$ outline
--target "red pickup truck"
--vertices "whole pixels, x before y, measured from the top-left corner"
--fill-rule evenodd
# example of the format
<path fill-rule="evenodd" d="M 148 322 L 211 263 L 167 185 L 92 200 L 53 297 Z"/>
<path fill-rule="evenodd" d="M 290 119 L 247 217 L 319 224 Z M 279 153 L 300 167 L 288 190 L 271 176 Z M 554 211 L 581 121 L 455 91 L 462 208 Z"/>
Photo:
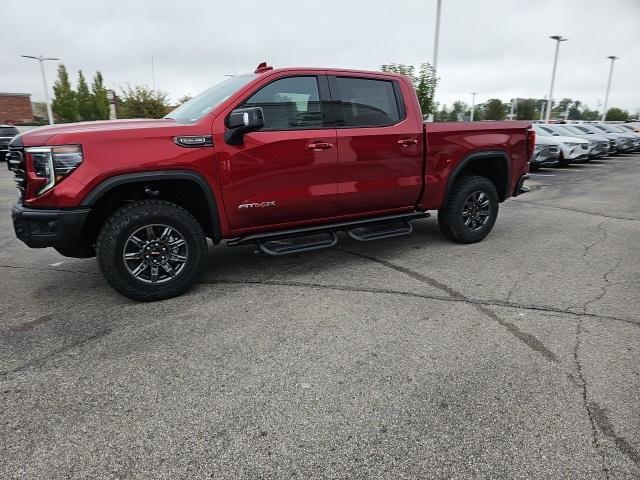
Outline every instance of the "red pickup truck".
<path fill-rule="evenodd" d="M 425 123 L 410 79 L 398 74 L 336 69 L 298 68 L 274 69 L 262 63 L 252 74 L 231 77 L 200 94 L 161 119 L 91 122 L 45 127 L 24 133 L 12 140 L 7 158 L 19 190 L 19 200 L 11 212 L 17 237 L 32 248 L 52 247 L 67 257 L 97 257 L 101 271 L 112 286 L 123 295 L 136 300 L 156 300 L 184 293 L 196 280 L 206 266 L 208 236 L 215 244 L 226 238 L 228 246 L 254 244 L 266 254 L 277 255 L 335 246 L 339 230 L 347 232 L 354 240 L 366 241 L 411 233 L 411 221 L 428 216 L 428 210 L 438 210 L 438 223 L 444 235 L 455 242 L 478 242 L 488 234 L 497 218 L 499 202 L 526 191 L 524 184 L 535 140 L 529 122 Z"/>

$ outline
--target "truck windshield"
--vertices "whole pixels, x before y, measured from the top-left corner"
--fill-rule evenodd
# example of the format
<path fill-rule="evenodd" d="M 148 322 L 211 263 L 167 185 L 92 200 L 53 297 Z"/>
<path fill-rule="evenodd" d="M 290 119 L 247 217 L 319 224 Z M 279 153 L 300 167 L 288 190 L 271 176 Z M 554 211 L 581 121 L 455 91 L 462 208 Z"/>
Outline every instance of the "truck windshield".
<path fill-rule="evenodd" d="M 186 102 L 164 117 L 173 119 L 177 122 L 182 123 L 194 123 L 223 102 L 233 94 L 255 78 L 256 74 L 246 74 L 248 75 L 235 76 L 227 79 L 217 84 Z"/>

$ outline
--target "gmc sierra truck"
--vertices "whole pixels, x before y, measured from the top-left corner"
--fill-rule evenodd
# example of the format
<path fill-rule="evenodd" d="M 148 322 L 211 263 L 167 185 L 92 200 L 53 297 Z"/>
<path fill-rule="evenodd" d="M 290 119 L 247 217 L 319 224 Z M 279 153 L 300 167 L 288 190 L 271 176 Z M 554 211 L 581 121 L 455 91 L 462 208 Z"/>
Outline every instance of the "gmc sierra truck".
<path fill-rule="evenodd" d="M 480 241 L 490 232 L 497 218 L 499 203 L 523 192 L 536 137 L 528 122 L 425 123 L 411 80 L 398 74 L 337 69 L 297 68 L 274 69 L 263 63 L 251 74 L 231 77 L 181 105 L 163 119 L 118 120 L 67 124 L 30 130 L 12 140 L 7 158 L 20 194 L 12 213 L 16 236 L 31 248 L 53 247 L 64 256 L 83 258 L 96 256 L 102 273 L 115 290 L 134 300 L 158 300 L 182 294 L 195 282 L 206 266 L 207 238 L 233 246 L 252 244 L 263 252 L 274 256 L 334 246 L 341 230 L 357 241 L 367 241 L 411 233 L 412 221 L 429 216 L 428 210 L 438 210 L 438 224 L 445 237 L 462 244 Z"/>

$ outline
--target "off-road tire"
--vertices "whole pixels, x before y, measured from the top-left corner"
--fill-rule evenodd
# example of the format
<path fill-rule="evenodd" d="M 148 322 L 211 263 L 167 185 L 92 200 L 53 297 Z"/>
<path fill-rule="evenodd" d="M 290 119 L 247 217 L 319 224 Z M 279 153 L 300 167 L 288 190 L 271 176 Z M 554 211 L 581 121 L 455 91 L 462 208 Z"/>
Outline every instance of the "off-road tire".
<path fill-rule="evenodd" d="M 178 296 L 188 290 L 203 272 L 206 266 L 207 256 L 207 240 L 201 225 L 191 213 L 176 204 L 161 200 L 144 200 L 131 203 L 113 213 L 104 224 L 99 234 L 96 246 L 96 254 L 100 269 L 108 283 L 118 292 L 128 298 L 139 301 L 154 301 Z M 177 275 L 164 283 L 145 283 L 132 275 L 125 264 L 124 255 L 126 242 L 135 231 L 150 224 L 169 226 L 180 234 L 186 243 L 189 252 L 184 267 Z"/>
<path fill-rule="evenodd" d="M 497 218 L 499 206 L 499 199 L 497 191 L 493 183 L 485 177 L 473 175 L 461 177 L 455 181 L 445 206 L 438 211 L 438 224 L 443 235 L 454 242 L 467 244 L 481 241 L 489 234 Z M 470 196 L 477 192 L 483 192 L 489 199 L 489 215 L 485 223 L 477 230 L 473 230 L 464 224 L 463 213 L 465 203 Z"/>

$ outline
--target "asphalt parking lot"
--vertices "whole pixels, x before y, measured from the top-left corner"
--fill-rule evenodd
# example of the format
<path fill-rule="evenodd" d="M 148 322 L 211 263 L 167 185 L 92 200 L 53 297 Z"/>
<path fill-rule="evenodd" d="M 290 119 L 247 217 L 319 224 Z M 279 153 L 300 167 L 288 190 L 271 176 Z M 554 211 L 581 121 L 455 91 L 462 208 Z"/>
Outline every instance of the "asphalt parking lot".
<path fill-rule="evenodd" d="M 168 301 L 140 305 L 115 294 L 100 276 L 95 261 L 64 258 L 51 249 L 32 251 L 14 238 L 9 213 L 16 194 L 9 171 L 0 168 L 0 478 L 573 478 L 639 478 L 640 466 L 640 155 L 629 155 L 561 169 L 542 169 L 531 177 L 532 192 L 502 204 L 496 228 L 484 242 L 466 246 L 449 243 L 438 232 L 435 218 L 417 222 L 412 236 L 363 244 L 344 238 L 336 249 L 276 258 L 255 254 L 251 248 L 210 247 L 208 273 L 188 295 Z"/>

